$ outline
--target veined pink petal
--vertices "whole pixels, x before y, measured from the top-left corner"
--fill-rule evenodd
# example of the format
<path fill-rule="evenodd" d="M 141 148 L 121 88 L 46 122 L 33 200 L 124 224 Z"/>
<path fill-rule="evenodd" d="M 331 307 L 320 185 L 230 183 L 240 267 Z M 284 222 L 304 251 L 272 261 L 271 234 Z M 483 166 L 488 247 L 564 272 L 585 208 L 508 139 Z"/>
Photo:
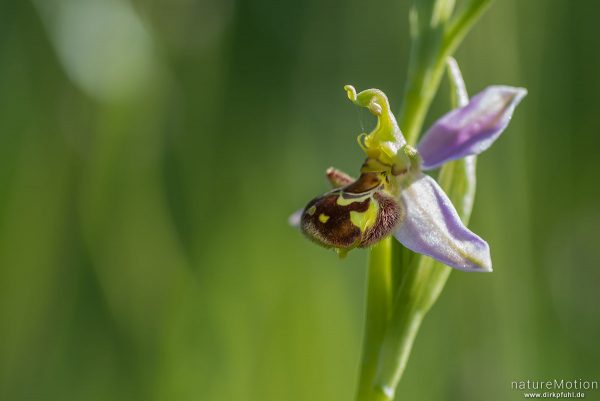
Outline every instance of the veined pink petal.
<path fill-rule="evenodd" d="M 489 247 L 485 241 L 465 227 L 448 197 L 435 181 L 427 175 L 420 173 L 410 185 L 402 190 L 401 197 L 406 213 L 404 220 L 394 234 L 395 238 L 410 250 L 432 257 L 447 265 L 461 270 L 487 272 L 492 271 Z"/>
<path fill-rule="evenodd" d="M 438 120 L 426 133 L 417 147 L 423 161 L 422 168 L 427 169 L 435 168 L 449 161 L 458 159 L 469 155 L 478 154 L 489 148 L 507 126 L 517 105 L 527 93 L 526 89 L 506 86 L 491 86 L 474 96 L 467 105 L 451 111 Z"/>

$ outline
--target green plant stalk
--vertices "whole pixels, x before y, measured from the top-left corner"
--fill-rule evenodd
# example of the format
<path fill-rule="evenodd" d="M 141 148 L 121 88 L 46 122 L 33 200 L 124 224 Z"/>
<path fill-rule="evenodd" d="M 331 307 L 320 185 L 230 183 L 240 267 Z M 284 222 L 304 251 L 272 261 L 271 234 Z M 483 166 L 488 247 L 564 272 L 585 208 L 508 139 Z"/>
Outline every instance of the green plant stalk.
<path fill-rule="evenodd" d="M 434 19 L 432 14 L 419 17 L 411 16 L 411 36 L 413 40 L 409 61 L 409 69 L 405 88 L 404 101 L 399 114 L 398 122 L 409 144 L 414 145 L 417 140 L 427 113 L 440 84 L 446 61 L 452 55 L 473 25 L 491 3 L 492 0 L 472 0 L 460 13 L 447 21 L 439 21 L 437 26 L 432 27 L 427 24 Z M 430 11 L 423 6 L 418 7 L 423 1 L 416 0 L 417 8 L 425 12 Z M 419 27 L 414 25 L 425 25 L 425 27 Z"/>
<path fill-rule="evenodd" d="M 417 258 L 396 241 L 387 239 L 385 245 L 373 247 L 370 254 L 366 321 L 362 364 L 356 401 L 390 401 L 394 399 L 396 388 L 404 371 L 417 333 L 424 316 L 438 298 L 449 276 L 450 268 L 421 255 Z M 399 122 L 409 144 L 415 144 L 432 101 L 438 89 L 447 59 L 452 55 L 468 31 L 491 2 L 491 0 L 473 0 L 454 18 L 450 19 L 454 2 L 441 0 L 434 2 L 416 0 L 416 7 L 411 14 L 411 35 L 413 39 L 403 108 L 400 112 Z M 457 207 L 459 215 L 466 223 L 470 214 L 475 188 L 475 158 L 469 158 L 447 164 L 441 169 L 438 181 Z M 378 289 L 388 288 L 386 295 L 376 295 L 372 292 Z M 386 311 L 375 313 L 376 304 Z M 378 261 L 385 261 L 386 267 L 377 266 Z M 385 335 L 381 335 L 381 327 L 385 327 Z M 427 15 L 418 16 L 419 11 Z M 463 85 L 461 81 L 454 87 Z M 390 279 L 393 284 L 390 289 Z M 393 302 L 390 308 L 390 298 Z"/>
<path fill-rule="evenodd" d="M 407 265 L 393 262 L 393 269 L 401 269 L 404 273 L 397 289 L 387 331 L 381 347 L 378 369 L 374 381 L 374 388 L 389 395 L 388 399 L 393 401 L 393 395 L 405 369 L 417 332 L 424 317 L 440 295 L 452 269 L 426 256 L 417 256 L 416 263 L 411 263 Z M 474 173 L 475 157 L 445 164 L 441 170 L 438 179 L 441 186 L 455 205 L 462 220 L 466 224 L 470 215 L 475 188 L 475 177 Z"/>
<path fill-rule="evenodd" d="M 367 307 L 365 320 L 369 323 L 365 326 L 362 355 L 361 372 L 357 396 L 357 400 L 386 400 L 385 395 L 377 392 L 372 384 L 377 368 L 379 350 L 384 338 L 388 323 L 392 313 L 392 288 L 393 284 L 392 275 L 392 259 L 391 255 L 392 243 L 392 238 L 388 237 L 372 247 L 369 255 L 367 299 Z"/>
<path fill-rule="evenodd" d="M 399 260 L 392 260 L 394 270 L 398 269 L 401 279 L 397 284 L 390 322 L 380 352 L 378 370 L 375 377 L 374 387 L 387 394 L 390 401 L 394 398 L 395 390 L 405 369 L 418 330 L 424 317 L 440 295 L 451 271 L 450 268 L 426 256 L 418 256 L 414 263 L 403 263 Z M 464 159 L 444 164 L 437 180 L 455 206 L 464 223 L 467 224 L 471 213 L 475 191 L 475 157 L 469 157 Z M 468 102 L 465 87 L 456 65 L 448 70 L 452 87 L 452 108 L 464 105 Z M 402 248 L 396 241 L 393 245 Z"/>

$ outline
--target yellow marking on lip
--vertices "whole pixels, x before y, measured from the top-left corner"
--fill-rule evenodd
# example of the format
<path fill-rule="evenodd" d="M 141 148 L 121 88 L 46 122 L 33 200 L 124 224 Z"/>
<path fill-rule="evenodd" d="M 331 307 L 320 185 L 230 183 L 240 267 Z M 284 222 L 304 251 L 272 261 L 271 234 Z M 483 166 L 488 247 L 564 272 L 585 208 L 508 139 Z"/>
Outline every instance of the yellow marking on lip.
<path fill-rule="evenodd" d="M 365 212 L 350 211 L 350 219 L 353 225 L 359 228 L 362 233 L 375 224 L 377 218 L 378 210 L 379 206 L 374 198 L 372 198 L 368 208 Z"/>
<path fill-rule="evenodd" d="M 345 198 L 341 195 L 339 195 L 336 201 L 336 204 L 340 206 L 347 206 L 353 203 L 360 202 L 362 202 L 367 199 L 371 196 L 371 193 L 367 193 L 367 194 L 361 197 L 351 199 L 347 199 Z"/>
<path fill-rule="evenodd" d="M 316 211 L 316 205 L 315 207 L 314 205 L 310 207 L 307 211 L 308 214 L 312 216 Z"/>
<path fill-rule="evenodd" d="M 329 220 L 330 216 L 324 214 L 320 214 L 319 216 L 319 220 L 321 223 L 325 223 Z"/>

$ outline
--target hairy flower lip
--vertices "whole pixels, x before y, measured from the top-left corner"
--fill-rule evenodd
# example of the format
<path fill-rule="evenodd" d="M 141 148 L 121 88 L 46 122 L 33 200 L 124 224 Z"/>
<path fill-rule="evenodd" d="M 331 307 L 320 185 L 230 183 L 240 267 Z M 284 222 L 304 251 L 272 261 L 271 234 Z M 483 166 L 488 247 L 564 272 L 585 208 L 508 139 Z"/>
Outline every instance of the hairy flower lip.
<path fill-rule="evenodd" d="M 364 248 L 372 245 L 390 234 L 402 220 L 404 213 L 402 208 L 395 198 L 385 193 L 380 185 L 370 190 L 360 193 L 348 193 L 342 188 L 331 191 L 310 201 L 300 214 L 299 224 L 303 233 L 314 242 L 327 248 L 335 248 L 339 250 L 349 250 L 356 247 Z"/>

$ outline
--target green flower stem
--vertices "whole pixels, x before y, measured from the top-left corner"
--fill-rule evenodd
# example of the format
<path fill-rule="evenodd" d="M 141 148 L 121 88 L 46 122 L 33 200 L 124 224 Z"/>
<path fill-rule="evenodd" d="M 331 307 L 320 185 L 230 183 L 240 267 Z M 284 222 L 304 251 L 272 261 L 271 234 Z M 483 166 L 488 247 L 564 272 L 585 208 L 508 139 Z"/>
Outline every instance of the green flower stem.
<path fill-rule="evenodd" d="M 390 323 L 381 347 L 378 370 L 375 376 L 374 387 L 387 394 L 391 400 L 404 371 L 418 330 L 424 317 L 440 295 L 452 269 L 426 256 L 419 256 L 415 263 L 403 264 L 393 263 L 394 270 L 400 266 L 404 273 L 396 290 Z M 467 223 L 471 212 L 475 190 L 475 158 L 471 157 L 445 164 L 441 170 L 438 179 L 441 186 L 455 205 L 462 220 Z"/>
<path fill-rule="evenodd" d="M 405 254 L 393 262 L 394 271 L 399 270 L 396 274 L 400 278 L 397 284 L 390 323 L 383 341 L 379 357 L 380 361 L 373 386 L 392 400 L 397 386 L 405 369 L 417 332 L 424 317 L 440 295 L 451 271 L 449 267 L 424 256 L 418 256 L 414 263 L 405 263 L 407 250 L 393 251 L 392 255 Z M 445 164 L 439 173 L 438 182 L 455 205 L 462 220 L 467 223 L 471 212 L 475 190 L 475 157 L 470 157 Z M 449 76 L 452 88 L 452 108 L 465 105 L 468 101 L 463 80 L 455 60 L 451 58 L 448 62 Z M 403 249 L 398 243 L 394 241 L 393 246 Z"/>
<path fill-rule="evenodd" d="M 363 343 L 363 353 L 357 400 L 363 401 L 380 400 L 386 400 L 385 395 L 379 392 L 372 385 L 377 366 L 380 346 L 383 341 L 392 310 L 392 260 L 391 256 L 392 238 L 388 237 L 380 242 L 371 249 L 369 257 L 366 322 Z"/>
<path fill-rule="evenodd" d="M 383 244 L 372 249 L 370 258 L 366 324 L 362 366 L 357 401 L 393 401 L 398 384 L 404 371 L 418 330 L 425 315 L 440 295 L 450 273 L 450 269 L 428 257 L 415 255 L 407 251 L 397 241 L 388 239 Z M 426 115 L 439 86 L 446 62 L 477 19 L 492 0 L 473 0 L 456 16 L 451 18 L 454 5 L 453 0 L 416 0 L 410 17 L 412 44 L 405 96 L 399 120 L 408 142 L 411 146 L 416 143 Z M 441 171 L 438 181 L 457 207 L 460 217 L 467 220 L 471 210 L 475 184 L 475 158 L 466 159 L 446 164 Z M 464 89 L 461 77 L 450 69 L 455 94 L 452 99 L 461 99 L 460 87 Z M 387 289 L 381 294 L 373 294 L 379 288 Z M 393 301 L 390 308 L 390 296 Z M 392 281 L 392 288 L 387 287 Z"/>
<path fill-rule="evenodd" d="M 441 81 L 446 61 L 454 52 L 470 29 L 491 3 L 492 0 L 473 0 L 457 15 L 450 19 L 446 20 L 442 17 L 436 18 L 428 13 L 440 8 L 441 6 L 427 8 L 422 3 L 432 3 L 427 0 L 416 0 L 411 19 L 411 34 L 413 41 L 410 57 L 407 81 L 402 108 L 399 114 L 399 124 L 409 144 L 414 145 L 418 139 L 424 120 Z M 437 20 L 437 25 L 431 26 L 427 22 Z"/>
<path fill-rule="evenodd" d="M 405 277 L 395 299 L 392 317 L 381 348 L 380 361 L 374 382 L 376 387 L 386 394 L 392 401 L 397 386 L 405 369 L 417 332 L 426 313 L 441 291 L 451 269 L 445 266 L 441 269 L 432 269 L 433 259 L 421 257 L 417 266 L 411 266 L 410 272 Z"/>

